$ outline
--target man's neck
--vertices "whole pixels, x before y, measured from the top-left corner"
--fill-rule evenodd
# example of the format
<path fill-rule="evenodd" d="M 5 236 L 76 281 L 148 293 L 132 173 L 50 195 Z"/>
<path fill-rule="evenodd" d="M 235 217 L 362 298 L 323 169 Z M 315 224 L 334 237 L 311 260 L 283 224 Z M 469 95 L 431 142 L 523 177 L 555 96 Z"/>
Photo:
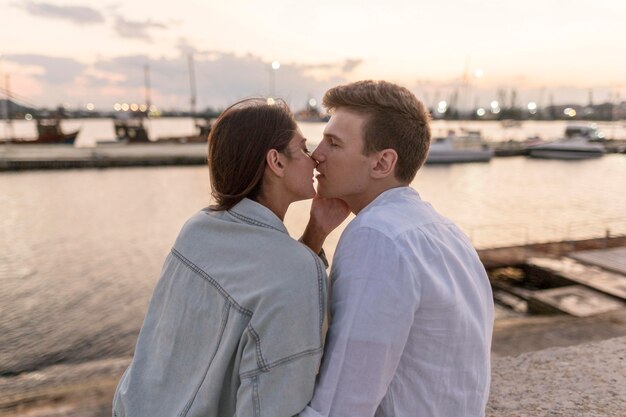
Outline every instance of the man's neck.
<path fill-rule="evenodd" d="M 352 213 L 356 215 L 366 207 L 380 195 L 386 191 L 396 188 L 409 186 L 409 184 L 402 183 L 395 181 L 396 182 L 385 184 L 379 184 L 381 186 L 371 187 L 365 192 L 351 198 L 345 198 L 344 200 L 348 205 Z"/>

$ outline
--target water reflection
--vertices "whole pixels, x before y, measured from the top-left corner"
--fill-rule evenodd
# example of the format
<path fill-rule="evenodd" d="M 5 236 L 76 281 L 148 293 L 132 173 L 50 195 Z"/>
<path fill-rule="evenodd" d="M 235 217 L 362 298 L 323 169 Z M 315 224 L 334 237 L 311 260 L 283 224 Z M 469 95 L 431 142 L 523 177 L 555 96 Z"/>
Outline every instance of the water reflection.
<path fill-rule="evenodd" d="M 45 171 L 0 174 L 0 284 L 0 333 L 4 339 L 0 349 L 1 372 L 16 371 L 61 361 L 74 361 L 131 354 L 137 332 L 163 261 L 184 221 L 209 201 L 208 173 L 206 167 L 175 167 L 93 170 Z M 626 206 L 626 158 L 622 155 L 608 155 L 602 159 L 571 162 L 535 160 L 523 158 L 496 158 L 489 163 L 423 167 L 413 184 L 425 200 L 459 224 L 479 246 L 494 246 L 533 241 L 562 239 L 574 235 L 602 234 L 607 220 L 612 218 L 614 231 L 626 232 L 626 223 L 623 218 Z M 308 218 L 309 202 L 301 202 L 293 206 L 286 218 L 287 227 L 296 238 L 300 235 Z M 326 248 L 331 257 L 343 226 L 329 237 Z"/>

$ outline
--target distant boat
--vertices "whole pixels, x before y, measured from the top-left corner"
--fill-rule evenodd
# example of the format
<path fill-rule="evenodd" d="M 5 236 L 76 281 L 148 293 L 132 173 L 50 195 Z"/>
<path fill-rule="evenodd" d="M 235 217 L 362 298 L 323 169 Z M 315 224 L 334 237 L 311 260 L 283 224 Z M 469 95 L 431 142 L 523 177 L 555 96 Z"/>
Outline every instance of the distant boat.
<path fill-rule="evenodd" d="M 581 160 L 601 157 L 606 153 L 605 149 L 602 145 L 595 143 L 590 143 L 588 138 L 582 137 L 573 137 L 528 147 L 529 155 L 535 158 L 570 160 Z"/>
<path fill-rule="evenodd" d="M 142 117 L 125 117 L 123 118 L 118 118 L 114 119 L 114 130 L 117 141 L 127 143 L 146 143 L 150 142 L 147 130 L 144 125 Z"/>
<path fill-rule="evenodd" d="M 304 122 L 309 122 L 316 123 L 323 122 L 325 123 L 329 121 L 330 115 L 322 113 L 317 105 L 316 101 L 312 98 L 307 101 L 306 106 L 303 110 L 299 111 L 294 114 L 295 121 Z"/>
<path fill-rule="evenodd" d="M 479 132 L 470 131 L 463 135 L 457 135 L 452 131 L 445 137 L 438 137 L 431 143 L 427 159 L 425 164 L 444 164 L 455 163 L 478 162 L 487 162 L 493 157 L 494 151 L 483 142 Z"/>
<path fill-rule="evenodd" d="M 506 119 L 504 119 L 499 122 L 501 123 L 502 127 L 506 128 L 510 128 L 519 127 L 522 125 L 522 121 L 520 120 Z"/>
<path fill-rule="evenodd" d="M 43 118 L 37 118 L 36 121 L 38 136 L 35 138 L 11 138 L 0 143 L 23 144 L 74 144 L 75 140 L 81 130 L 79 129 L 69 133 L 64 133 L 61 127 L 61 119 L 56 117 L 45 117 Z"/>
<path fill-rule="evenodd" d="M 195 135 L 167 137 L 151 140 L 147 129 L 144 124 L 144 118 L 140 116 L 132 116 L 130 117 L 123 117 L 114 119 L 114 129 L 116 136 L 116 141 L 113 142 L 107 141 L 98 142 L 98 144 L 110 144 L 114 143 L 123 144 L 181 143 L 179 144 L 193 143 L 206 143 L 211 129 L 211 124 L 209 120 L 200 119 L 195 121 L 195 127 L 197 131 Z"/>
<path fill-rule="evenodd" d="M 528 146 L 528 151 L 530 156 L 536 158 L 552 159 L 571 160 L 578 160 L 602 157 L 606 152 L 605 147 L 600 144 L 591 142 L 600 142 L 605 140 L 603 134 L 597 130 L 595 124 L 589 125 L 567 125 L 565 131 L 565 137 L 561 139 L 532 146 Z"/>
<path fill-rule="evenodd" d="M 604 134 L 598 130 L 596 124 L 592 124 L 588 125 L 570 125 L 566 126 L 565 135 L 566 138 L 570 138 L 581 137 L 585 138 L 593 142 L 602 141 L 606 140 Z"/>
<path fill-rule="evenodd" d="M 192 54 L 189 57 L 189 69 L 191 96 L 191 112 L 196 130 L 196 133 L 192 135 L 168 137 L 151 140 L 147 129 L 144 124 L 144 119 L 149 118 L 150 104 L 150 85 L 149 68 L 146 64 L 144 71 L 146 94 L 146 103 L 145 110 L 139 111 L 125 111 L 118 114 L 114 121 L 114 130 L 116 137 L 116 141 L 99 141 L 97 145 L 122 144 L 131 144 L 176 143 L 180 144 L 195 143 L 206 143 L 212 126 L 211 122 L 208 118 L 202 119 L 197 119 L 195 108 L 196 101 L 195 74 Z"/>

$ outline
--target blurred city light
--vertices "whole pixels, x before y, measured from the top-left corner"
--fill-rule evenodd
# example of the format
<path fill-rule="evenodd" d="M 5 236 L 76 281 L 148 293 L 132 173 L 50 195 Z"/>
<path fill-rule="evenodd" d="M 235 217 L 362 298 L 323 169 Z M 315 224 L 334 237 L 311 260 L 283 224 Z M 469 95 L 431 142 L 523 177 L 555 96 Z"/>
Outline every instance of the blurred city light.
<path fill-rule="evenodd" d="M 490 103 L 491 111 L 492 114 L 499 114 L 501 110 L 498 101 L 495 100 Z"/>
<path fill-rule="evenodd" d="M 267 99 L 267 104 L 270 105 L 274 105 L 275 103 L 275 102 L 274 98 L 271 97 Z"/>
<path fill-rule="evenodd" d="M 131 109 L 134 113 L 135 112 L 139 110 L 139 105 L 135 103 L 134 103 L 130 105 L 130 111 Z"/>
<path fill-rule="evenodd" d="M 87 110 L 92 111 L 95 109 L 95 105 L 92 103 L 88 103 L 86 106 Z"/>
<path fill-rule="evenodd" d="M 484 71 L 481 69 L 476 69 L 474 73 L 474 74 L 476 78 L 480 78 L 484 75 Z"/>
<path fill-rule="evenodd" d="M 484 108 L 481 108 L 477 109 L 476 113 L 479 117 L 483 117 L 486 113 L 486 112 Z"/>
<path fill-rule="evenodd" d="M 308 101 L 309 106 L 314 107 L 317 105 L 317 101 L 313 98 Z"/>
<path fill-rule="evenodd" d="M 273 61 L 271 65 L 274 70 L 276 70 L 280 68 L 280 66 L 281 66 L 279 61 Z"/>
<path fill-rule="evenodd" d="M 25 120 L 29 121 L 33 119 L 33 117 L 30 113 L 26 113 L 24 119 L 25 117 Z"/>
<path fill-rule="evenodd" d="M 128 111 L 130 107 L 129 104 L 125 103 L 124 102 L 121 106 L 122 111 Z"/>
<path fill-rule="evenodd" d="M 445 101 L 443 100 L 438 103 L 438 107 L 437 111 L 442 114 L 446 112 L 448 108 L 448 103 Z"/>
<path fill-rule="evenodd" d="M 120 103 L 115 103 L 115 105 L 113 107 L 115 111 L 120 111 L 122 107 Z"/>

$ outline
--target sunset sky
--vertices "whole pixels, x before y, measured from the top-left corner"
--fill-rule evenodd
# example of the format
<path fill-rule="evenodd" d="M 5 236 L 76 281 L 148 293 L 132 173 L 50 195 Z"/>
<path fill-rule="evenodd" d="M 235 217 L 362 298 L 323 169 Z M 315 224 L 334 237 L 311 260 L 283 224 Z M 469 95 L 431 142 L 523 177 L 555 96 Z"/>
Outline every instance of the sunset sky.
<path fill-rule="evenodd" d="M 320 100 L 325 90 L 333 85 L 368 78 L 389 80 L 405 85 L 430 105 L 440 99 L 447 99 L 455 88 L 462 86 L 465 72 L 468 82 L 459 99 L 460 105 L 484 105 L 497 96 L 497 90 L 517 90 L 518 105 L 526 101 L 586 104 L 591 96 L 595 103 L 626 100 L 626 2 L 614 0 L 585 1 L 530 0 L 522 1 L 448 0 L 433 2 L 412 1 L 324 0 L 307 2 L 288 0 L 254 1 L 235 0 L 225 1 L 202 0 L 152 1 L 0 0 L 0 59 L 1 87 L 5 89 L 5 73 L 10 75 L 10 89 L 23 104 L 42 106 L 66 105 L 73 108 L 93 103 L 97 109 L 110 110 L 116 102 L 144 102 L 144 66 L 149 65 L 153 103 L 163 108 L 189 108 L 188 55 L 193 52 L 198 92 L 198 107 L 222 107 L 241 97 L 269 94 L 272 70 L 276 94 L 286 98 L 296 110 L 310 98 Z M 280 61 L 280 69 L 271 70 L 271 62 Z"/>

